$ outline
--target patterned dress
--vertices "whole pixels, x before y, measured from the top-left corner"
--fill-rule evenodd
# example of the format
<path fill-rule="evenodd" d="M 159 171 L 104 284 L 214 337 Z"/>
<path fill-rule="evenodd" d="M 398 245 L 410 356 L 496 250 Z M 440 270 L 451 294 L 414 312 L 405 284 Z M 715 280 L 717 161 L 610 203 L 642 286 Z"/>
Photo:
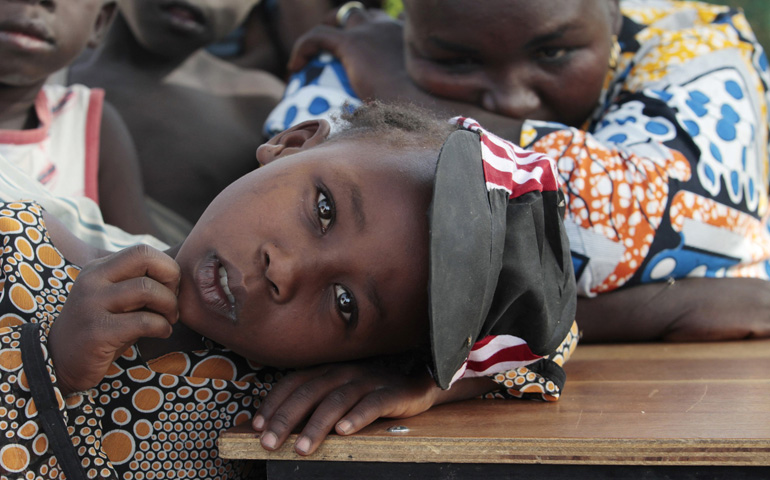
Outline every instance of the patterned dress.
<path fill-rule="evenodd" d="M 81 269 L 69 263 L 52 244 L 37 203 L 0 203 L 0 422 L 0 479 L 105 478 L 132 480 L 189 478 L 224 479 L 248 478 L 250 463 L 219 459 L 216 444 L 219 432 L 248 420 L 283 372 L 253 363 L 205 339 L 205 348 L 197 351 L 175 352 L 144 362 L 137 347 L 130 347 L 110 368 L 102 382 L 93 389 L 63 398 L 57 386 L 56 371 L 46 348 L 50 327 L 60 312 Z M 528 366 L 490 376 L 503 387 L 488 398 L 529 398 L 552 401 L 558 399 L 565 380 L 560 365 L 568 359 L 578 340 L 575 326 L 555 354 Z"/>
<path fill-rule="evenodd" d="M 56 374 L 46 348 L 49 329 L 64 304 L 80 269 L 66 261 L 51 243 L 43 222 L 39 205 L 26 203 L 0 204 L 0 238 L 2 242 L 0 287 L 0 478 L 64 478 L 167 479 L 180 478 L 247 478 L 249 464 L 218 458 L 216 444 L 219 431 L 248 420 L 281 372 L 253 364 L 227 350 L 209 343 L 205 350 L 172 353 L 145 363 L 134 346 L 112 365 L 105 378 L 96 388 L 63 398 L 57 387 Z"/>
<path fill-rule="evenodd" d="M 768 233 L 768 62 L 742 13 L 722 6 L 664 0 L 621 1 L 624 23 L 619 40 L 623 51 L 618 67 L 609 73 L 600 106 L 582 130 L 553 123 L 527 121 L 523 127 L 521 144 L 555 158 L 567 188 L 568 214 L 565 222 L 570 240 L 579 292 L 589 296 L 626 286 L 686 277 L 751 277 L 769 279 L 770 237 Z"/>

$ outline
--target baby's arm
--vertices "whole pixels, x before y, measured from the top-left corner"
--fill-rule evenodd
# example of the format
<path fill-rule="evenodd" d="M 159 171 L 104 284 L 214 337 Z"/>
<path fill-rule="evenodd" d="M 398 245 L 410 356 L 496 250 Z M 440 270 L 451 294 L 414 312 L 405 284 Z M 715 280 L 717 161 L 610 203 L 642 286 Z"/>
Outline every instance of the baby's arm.
<path fill-rule="evenodd" d="M 144 201 L 144 192 L 136 148 L 123 119 L 111 104 L 104 102 L 101 129 L 98 182 L 99 186 L 99 205 L 106 223 L 117 226 L 130 233 L 138 234 L 143 233 L 155 234 L 156 230 L 149 217 Z"/>

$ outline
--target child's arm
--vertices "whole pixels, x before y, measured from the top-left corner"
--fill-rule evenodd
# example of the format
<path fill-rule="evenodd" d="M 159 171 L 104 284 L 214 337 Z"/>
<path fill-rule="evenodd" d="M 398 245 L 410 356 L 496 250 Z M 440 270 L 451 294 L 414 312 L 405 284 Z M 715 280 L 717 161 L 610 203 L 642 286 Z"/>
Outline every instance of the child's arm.
<path fill-rule="evenodd" d="M 270 450 L 280 447 L 289 435 L 303 420 L 308 419 L 294 447 L 299 454 L 308 455 L 314 452 L 334 427 L 339 435 L 354 434 L 380 417 L 397 418 L 407 418 L 423 412 L 435 405 L 477 397 L 500 388 L 492 379 L 485 377 L 458 380 L 449 390 L 440 390 L 426 370 L 409 375 L 377 365 L 361 361 L 342 364 L 333 364 L 294 372 L 281 379 L 263 401 L 254 418 L 252 424 L 256 430 L 263 432 L 261 441 L 263 446 Z"/>
<path fill-rule="evenodd" d="M 136 234 L 143 233 L 155 234 L 156 230 L 151 221 L 144 203 L 144 193 L 136 149 L 127 127 L 122 118 L 112 105 L 105 101 L 103 109 L 100 142 L 100 155 L 98 179 L 99 187 L 99 203 L 105 222 L 119 227 L 127 232 Z"/>

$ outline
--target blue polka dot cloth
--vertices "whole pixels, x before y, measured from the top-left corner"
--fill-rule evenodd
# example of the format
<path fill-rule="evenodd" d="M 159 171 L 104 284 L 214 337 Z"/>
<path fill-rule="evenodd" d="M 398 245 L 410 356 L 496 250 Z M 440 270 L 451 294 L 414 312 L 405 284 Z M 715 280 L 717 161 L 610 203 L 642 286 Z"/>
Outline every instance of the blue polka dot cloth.
<path fill-rule="evenodd" d="M 353 109 L 361 103 L 351 87 L 347 76 L 340 62 L 328 53 L 322 53 L 309 62 L 304 68 L 290 77 L 286 90 L 282 99 L 269 115 L 264 126 L 263 133 L 267 139 L 303 121 L 322 118 L 330 121 L 334 126 L 334 116 L 342 112 L 346 108 Z"/>

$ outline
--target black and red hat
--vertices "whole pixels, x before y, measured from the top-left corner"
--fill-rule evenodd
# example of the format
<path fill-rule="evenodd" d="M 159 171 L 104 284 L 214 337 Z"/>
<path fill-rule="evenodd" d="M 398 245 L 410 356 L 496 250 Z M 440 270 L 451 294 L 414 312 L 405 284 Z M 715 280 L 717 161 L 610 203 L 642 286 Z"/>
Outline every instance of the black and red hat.
<path fill-rule="evenodd" d="M 446 390 L 457 378 L 501 372 L 533 363 L 555 351 L 569 334 L 575 318 L 576 289 L 568 242 L 563 223 L 565 204 L 554 161 L 545 155 L 525 150 L 485 130 L 472 119 L 458 117 L 452 120 L 461 128 L 447 138 L 439 155 L 430 214 L 430 322 L 434 380 Z"/>

